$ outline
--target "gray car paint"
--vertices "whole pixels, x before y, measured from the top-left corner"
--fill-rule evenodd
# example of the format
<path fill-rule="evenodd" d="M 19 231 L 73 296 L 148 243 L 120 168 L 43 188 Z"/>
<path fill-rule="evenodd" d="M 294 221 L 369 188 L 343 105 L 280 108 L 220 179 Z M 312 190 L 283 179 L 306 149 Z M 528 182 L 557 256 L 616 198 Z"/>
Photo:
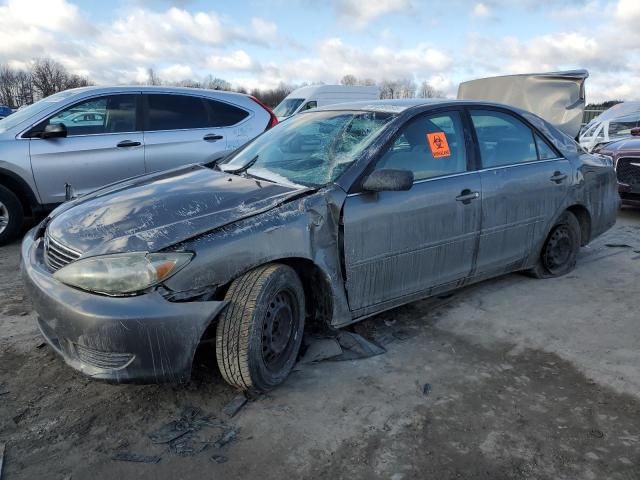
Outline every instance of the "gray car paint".
<path fill-rule="evenodd" d="M 478 103 L 444 101 L 424 103 L 394 101 L 333 106 L 333 110 L 374 109 L 399 112 L 397 116 L 335 183 L 319 189 L 293 188 L 193 167 L 155 176 L 147 176 L 117 184 L 59 208 L 25 239 L 24 270 L 29 288 L 38 298 L 40 285 L 33 281 L 34 271 L 42 268 L 42 257 L 38 256 L 44 228 L 67 246 L 82 251 L 84 256 L 131 250 L 155 251 L 165 249 L 197 252 L 192 262 L 153 291 L 186 307 L 204 300 L 223 301 L 218 295 L 230 281 L 257 266 L 275 261 L 291 264 L 303 278 L 311 307 L 309 318 L 339 327 L 401 304 L 504 273 L 534 266 L 543 242 L 557 218 L 569 207 L 580 217 L 590 215 L 583 228 L 583 244 L 614 225 L 618 201 L 614 168 L 600 157 L 585 154 L 569 137 L 534 115 L 510 107 L 481 103 L 519 116 L 549 139 L 562 154 L 567 185 L 553 199 L 542 199 L 548 179 L 550 161 L 543 160 L 491 173 L 481 170 L 417 182 L 408 192 L 361 193 L 359 186 L 382 149 L 406 121 L 421 113 L 464 108 Z M 49 280 L 46 287 L 60 318 L 72 307 L 63 301 L 71 287 Z M 454 197 L 467 188 L 486 188 L 480 199 L 463 206 Z M 500 202 L 501 183 L 481 180 L 484 173 L 507 184 L 514 182 L 519 186 Z M 114 304 L 114 318 L 123 313 L 118 306 L 119 299 L 105 299 L 101 319 L 109 323 L 108 302 Z M 397 225 L 389 242 L 380 236 L 386 221 L 396 218 Z M 144 318 L 145 294 L 128 300 Z M 36 309 L 45 320 L 52 307 L 36 304 Z M 227 183 L 230 197 L 214 200 Z M 408 261 L 397 261 L 402 251 L 393 247 L 401 244 Z M 92 323 L 96 317 L 88 307 L 85 321 Z M 180 355 L 194 355 L 191 342 Z M 205 327 L 200 323 L 193 333 L 203 335 Z M 138 375 L 127 379 L 147 380 L 150 376 Z M 487 239 L 485 250 L 478 249 L 483 237 Z M 77 341 L 99 343 L 84 336 Z M 520 189 L 532 188 L 536 193 L 523 193 Z M 423 216 L 412 219 L 411 209 Z M 491 215 L 505 216 L 497 222 Z M 480 207 L 485 198 L 490 207 Z M 523 243 L 511 249 L 514 241 Z M 110 207 L 99 210 L 101 203 Z M 420 209 L 420 198 L 426 205 Z"/>

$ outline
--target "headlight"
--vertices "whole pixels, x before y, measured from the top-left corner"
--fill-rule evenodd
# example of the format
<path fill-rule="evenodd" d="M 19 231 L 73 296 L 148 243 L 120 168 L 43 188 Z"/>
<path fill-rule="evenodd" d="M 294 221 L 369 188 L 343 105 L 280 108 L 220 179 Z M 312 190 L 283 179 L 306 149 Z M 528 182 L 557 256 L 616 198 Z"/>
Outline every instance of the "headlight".
<path fill-rule="evenodd" d="M 610 155 L 598 153 L 597 155 L 602 159 L 605 161 L 608 166 L 614 166 L 614 161 L 612 156 Z"/>
<path fill-rule="evenodd" d="M 54 277 L 61 282 L 88 291 L 110 295 L 126 295 L 144 290 L 161 282 L 177 272 L 191 260 L 194 254 L 180 252 L 158 253 L 134 252 L 132 253 L 108 255 L 92 257 L 71 263 L 54 273 Z"/>

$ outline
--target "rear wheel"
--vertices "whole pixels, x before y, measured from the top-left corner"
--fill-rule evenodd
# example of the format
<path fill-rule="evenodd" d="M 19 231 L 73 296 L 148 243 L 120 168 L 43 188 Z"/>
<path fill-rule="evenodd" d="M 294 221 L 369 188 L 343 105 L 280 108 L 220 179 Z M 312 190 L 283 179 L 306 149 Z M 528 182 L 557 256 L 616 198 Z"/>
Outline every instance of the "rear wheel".
<path fill-rule="evenodd" d="M 293 269 L 283 264 L 269 264 L 253 270 L 233 281 L 225 297 L 229 304 L 222 315 L 216 328 L 216 353 L 218 366 L 225 380 L 230 384 L 243 390 L 266 391 L 282 383 L 287 377 L 295 363 L 301 343 L 304 326 L 305 307 L 304 290 L 299 278 Z"/>
<path fill-rule="evenodd" d="M 528 272 L 537 278 L 545 278 L 561 276 L 566 274 L 574 269 L 581 242 L 581 231 L 579 222 L 573 214 L 567 210 L 558 220 L 550 232 L 543 246 L 537 263 L 535 267 Z"/>
<path fill-rule="evenodd" d="M 16 239 L 17 238 L 24 219 L 24 213 L 21 202 L 13 192 L 0 184 L 0 245 L 4 245 Z"/>

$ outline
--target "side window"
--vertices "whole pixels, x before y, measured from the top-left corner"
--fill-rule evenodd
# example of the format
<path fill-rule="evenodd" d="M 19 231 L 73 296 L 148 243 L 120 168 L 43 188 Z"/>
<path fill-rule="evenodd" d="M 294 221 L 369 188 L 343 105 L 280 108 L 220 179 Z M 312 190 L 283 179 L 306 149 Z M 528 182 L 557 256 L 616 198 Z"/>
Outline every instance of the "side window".
<path fill-rule="evenodd" d="M 548 145 L 546 141 L 541 138 L 539 134 L 535 134 L 535 140 L 537 148 L 538 154 L 538 158 L 541 160 L 557 158 L 559 155 Z"/>
<path fill-rule="evenodd" d="M 301 112 L 307 110 L 312 109 L 317 107 L 317 101 L 308 101 L 300 110 Z"/>
<path fill-rule="evenodd" d="M 145 131 L 169 130 L 184 129 L 205 128 L 209 126 L 209 121 L 206 107 L 204 101 L 199 97 L 183 95 L 161 94 L 148 94 L 148 116 Z"/>
<path fill-rule="evenodd" d="M 383 154 L 376 166 L 377 169 L 401 169 L 413 171 L 415 180 L 419 180 L 457 173 L 466 171 L 467 166 L 462 123 L 458 112 L 449 112 L 429 116 L 423 115 L 413 119 L 403 126 L 396 140 Z"/>
<path fill-rule="evenodd" d="M 205 100 L 207 104 L 209 112 L 209 118 L 208 127 L 223 127 L 235 125 L 246 118 L 250 114 L 245 110 L 226 103 L 214 100 Z"/>
<path fill-rule="evenodd" d="M 478 140 L 483 168 L 487 168 L 533 161 L 537 160 L 537 156 L 533 133 L 529 127 L 511 115 L 495 111 L 471 110 L 471 116 Z"/>
<path fill-rule="evenodd" d="M 83 101 L 55 114 L 39 126 L 39 130 L 50 124 L 64 124 L 67 129 L 67 137 L 82 135 L 131 132 L 136 130 L 136 95 L 112 95 Z"/>

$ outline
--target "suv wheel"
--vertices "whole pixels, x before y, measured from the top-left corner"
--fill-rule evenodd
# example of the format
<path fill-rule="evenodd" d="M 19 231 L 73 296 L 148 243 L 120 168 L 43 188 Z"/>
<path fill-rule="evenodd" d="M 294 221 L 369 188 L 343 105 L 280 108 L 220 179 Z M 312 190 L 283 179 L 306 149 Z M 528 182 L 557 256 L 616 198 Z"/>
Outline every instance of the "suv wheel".
<path fill-rule="evenodd" d="M 581 242 L 581 231 L 579 222 L 573 214 L 567 210 L 558 220 L 550 232 L 543 246 L 537 263 L 535 267 L 528 272 L 536 278 L 547 278 L 565 275 L 574 269 Z"/>
<path fill-rule="evenodd" d="M 24 215 L 22 204 L 14 193 L 0 184 L 0 245 L 4 245 L 16 239 L 23 223 Z"/>
<path fill-rule="evenodd" d="M 225 297 L 229 304 L 221 316 L 216 331 L 216 353 L 218 366 L 225 380 L 230 384 L 243 390 L 266 391 L 280 384 L 286 379 L 294 365 L 300 348 L 304 326 L 305 308 L 304 290 L 298 275 L 288 266 L 274 263 L 257 268 L 233 281 Z"/>

